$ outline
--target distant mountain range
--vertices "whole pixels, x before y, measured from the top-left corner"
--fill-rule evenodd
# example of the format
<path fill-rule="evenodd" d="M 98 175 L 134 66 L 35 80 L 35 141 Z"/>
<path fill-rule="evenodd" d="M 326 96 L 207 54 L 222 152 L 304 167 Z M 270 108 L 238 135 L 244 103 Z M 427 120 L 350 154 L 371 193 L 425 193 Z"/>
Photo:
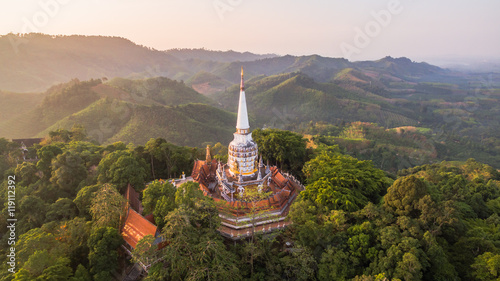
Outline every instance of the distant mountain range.
<path fill-rule="evenodd" d="M 16 92 L 41 92 L 58 83 L 64 83 L 74 78 L 85 80 L 105 77 L 111 79 L 116 77 L 129 78 L 144 78 L 162 76 L 178 80 L 188 80 L 202 73 L 213 73 L 220 81 L 220 86 L 225 86 L 229 83 L 237 83 L 239 70 L 243 64 L 248 77 L 295 72 L 301 72 L 320 82 L 330 82 L 340 70 L 347 68 L 358 68 L 382 72 L 397 76 L 411 77 L 413 79 L 425 78 L 427 76 L 446 73 L 443 69 L 424 63 L 415 63 L 406 58 L 396 59 L 388 57 L 378 61 L 352 63 L 344 59 L 323 57 L 315 55 L 298 57 L 294 56 L 258 55 L 246 52 L 242 53 L 231 51 L 210 51 L 202 49 L 176 49 L 165 51 L 160 51 L 137 45 L 127 39 L 116 37 L 88 36 L 53 36 L 41 34 L 29 34 L 21 36 L 11 34 L 0 37 L 0 90 Z M 207 81 L 198 81 L 201 85 Z"/>
<path fill-rule="evenodd" d="M 248 52 L 243 52 L 243 53 L 230 50 L 228 51 L 215 51 L 203 49 L 171 49 L 166 51 L 166 53 L 174 56 L 182 60 L 200 60 L 221 62 L 246 61 L 251 61 L 268 58 L 279 57 L 275 54 L 256 54 Z"/>

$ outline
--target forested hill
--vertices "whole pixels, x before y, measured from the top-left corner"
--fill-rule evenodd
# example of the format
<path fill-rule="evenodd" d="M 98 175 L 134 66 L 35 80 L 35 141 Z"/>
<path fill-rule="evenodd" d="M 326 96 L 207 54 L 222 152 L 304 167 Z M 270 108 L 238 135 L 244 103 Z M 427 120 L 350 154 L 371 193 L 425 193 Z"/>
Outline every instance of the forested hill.
<path fill-rule="evenodd" d="M 317 55 L 305 56 L 293 56 L 259 55 L 246 52 L 242 53 L 231 51 L 211 51 L 200 49 L 175 49 L 167 51 L 160 51 L 138 45 L 124 38 L 96 36 L 55 36 L 40 34 L 28 34 L 20 36 L 12 34 L 0 36 L 0 90 L 19 92 L 43 91 L 55 84 L 66 82 L 74 78 L 82 80 L 119 77 L 128 78 L 142 78 L 163 76 L 179 80 L 187 80 L 200 72 L 208 72 L 232 83 L 237 83 L 239 70 L 242 65 L 246 68 L 247 77 L 262 75 L 272 75 L 300 71 L 320 82 L 330 82 L 340 70 L 347 68 L 357 68 L 374 71 L 402 78 L 410 78 L 416 80 L 434 75 L 443 75 L 447 73 L 440 68 L 423 63 L 415 63 L 408 59 L 395 59 L 387 57 L 375 62 L 350 62 L 344 59 L 322 57 Z"/>
<path fill-rule="evenodd" d="M 276 127 L 312 121 L 322 121 L 335 123 L 341 120 L 350 121 L 370 121 L 390 127 L 394 126 L 415 125 L 419 122 L 416 114 L 404 108 L 399 108 L 387 98 L 364 91 L 354 91 L 334 83 L 320 83 L 302 73 L 290 73 L 278 75 L 255 77 L 246 83 L 247 102 L 250 115 L 255 117 L 258 126 L 271 127 Z M 238 96 L 233 94 L 239 90 L 236 85 L 229 88 L 224 92 L 213 97 L 228 110 L 236 109 L 238 105 Z"/>
<path fill-rule="evenodd" d="M 35 107 L 32 103 L 30 110 L 27 103 L 25 110 L 22 114 L 13 114 L 0 121 L 0 130 L 2 137 L 19 138 L 38 136 L 44 137 L 52 130 L 72 128 L 75 124 L 83 125 L 92 139 L 101 143 L 121 141 L 144 144 L 152 137 L 162 137 L 176 144 L 182 145 L 199 146 L 206 142 L 229 141 L 234 130 L 235 114 L 211 106 L 212 101 L 182 83 L 162 77 L 138 80 L 115 79 L 103 84 L 101 80 L 78 81 L 77 80 L 51 87 L 47 92 L 40 96 L 45 96 Z M 11 108 L 18 106 L 26 94 L 18 94 L 19 98 L 15 99 L 11 104 Z"/>
<path fill-rule="evenodd" d="M 178 59 L 168 54 L 137 45 L 124 38 L 95 36 L 59 36 L 55 37 L 41 34 L 30 34 L 20 37 L 11 34 L 0 37 L 0 59 L 1 63 L 0 72 L 0 89 L 10 90 L 19 92 L 34 91 L 43 91 L 54 84 L 66 82 L 74 78 L 85 80 L 93 78 L 112 77 L 124 77 L 139 73 L 144 73 L 155 65 L 174 65 Z"/>
<path fill-rule="evenodd" d="M 27 34 L 20 36 L 9 34 L 0 37 L 0 89 L 17 92 L 26 92 L 43 91 L 55 84 L 66 82 L 74 78 L 82 80 L 95 79 L 106 77 L 110 79 L 116 77 L 139 78 L 162 76 L 187 80 L 199 71 L 221 66 L 228 62 L 237 61 L 246 61 L 274 57 L 276 55 L 258 55 L 247 52 L 241 53 L 233 51 L 212 51 L 200 49 L 174 49 L 167 51 L 159 51 L 144 46 L 140 46 L 124 38 L 116 37 L 74 35 L 70 36 L 54 36 L 42 34 Z"/>
<path fill-rule="evenodd" d="M 251 61 L 255 60 L 276 57 L 278 56 L 274 54 L 265 54 L 261 55 L 248 52 L 238 52 L 230 50 L 226 51 L 213 51 L 201 48 L 202 49 L 170 49 L 165 52 L 178 58 L 183 60 L 188 59 L 195 59 L 209 61 L 225 62 L 242 61 Z"/>

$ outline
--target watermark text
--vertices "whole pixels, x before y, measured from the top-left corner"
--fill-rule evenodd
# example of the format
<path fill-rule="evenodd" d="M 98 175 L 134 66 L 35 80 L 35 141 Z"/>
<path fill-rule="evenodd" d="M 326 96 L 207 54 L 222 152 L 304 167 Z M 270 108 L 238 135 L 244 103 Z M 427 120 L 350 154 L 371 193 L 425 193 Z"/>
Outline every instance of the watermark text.
<path fill-rule="evenodd" d="M 8 203 L 7 201 L 8 206 L 7 210 L 8 214 L 7 223 L 7 234 L 8 238 L 7 242 L 8 246 L 7 255 L 7 259 L 8 271 L 15 274 L 16 264 L 16 251 L 15 247 L 16 241 L 16 225 L 17 219 L 15 218 L 16 208 L 16 192 L 15 194 L 16 188 L 15 175 L 10 175 L 12 176 L 8 176 Z"/>

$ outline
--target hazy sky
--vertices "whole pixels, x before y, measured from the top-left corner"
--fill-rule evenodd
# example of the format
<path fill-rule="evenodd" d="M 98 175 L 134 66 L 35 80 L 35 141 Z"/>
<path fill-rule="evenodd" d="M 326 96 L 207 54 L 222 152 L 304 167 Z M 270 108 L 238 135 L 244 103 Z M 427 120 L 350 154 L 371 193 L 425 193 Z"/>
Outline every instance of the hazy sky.
<path fill-rule="evenodd" d="M 500 0 L 494 0 L 328 0 L 125 0 L 0 0 L 0 34 L 29 32 L 36 31 L 49 34 L 72 34 L 122 36 L 140 44 L 163 50 L 173 48 L 204 48 L 218 50 L 229 50 L 298 55 L 317 54 L 334 57 L 348 57 L 352 60 L 376 59 L 389 55 L 396 57 L 405 56 L 415 60 L 431 60 L 444 57 L 500 57 Z"/>

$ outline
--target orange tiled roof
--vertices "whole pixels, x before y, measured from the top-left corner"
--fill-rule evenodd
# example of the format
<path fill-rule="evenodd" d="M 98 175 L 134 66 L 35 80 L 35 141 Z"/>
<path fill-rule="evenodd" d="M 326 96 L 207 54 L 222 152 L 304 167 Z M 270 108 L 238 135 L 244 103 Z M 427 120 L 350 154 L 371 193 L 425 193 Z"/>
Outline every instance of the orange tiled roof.
<path fill-rule="evenodd" d="M 151 235 L 155 236 L 157 229 L 157 227 L 145 218 L 135 211 L 129 207 L 126 220 L 121 232 L 122 236 L 127 243 L 133 248 L 137 245 L 138 241 L 142 239 L 145 235 Z"/>

